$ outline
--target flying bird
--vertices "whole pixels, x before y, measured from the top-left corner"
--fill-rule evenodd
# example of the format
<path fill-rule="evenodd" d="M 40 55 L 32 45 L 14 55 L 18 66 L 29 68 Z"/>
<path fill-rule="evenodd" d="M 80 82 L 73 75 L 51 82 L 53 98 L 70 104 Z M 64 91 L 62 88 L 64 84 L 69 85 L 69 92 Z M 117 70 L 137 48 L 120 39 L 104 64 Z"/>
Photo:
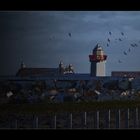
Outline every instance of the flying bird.
<path fill-rule="evenodd" d="M 110 35 L 113 33 L 109 32 Z"/>
<path fill-rule="evenodd" d="M 123 54 L 124 52 L 124 55 L 128 55 L 127 54 L 124 50 Z"/>
<path fill-rule="evenodd" d="M 137 47 L 139 46 L 135 43 L 134 45 Z"/>
<path fill-rule="evenodd" d="M 110 39 L 108 37 L 108 42 L 110 42 Z"/>
<path fill-rule="evenodd" d="M 71 33 L 69 33 L 68 34 L 71 38 Z"/>
<path fill-rule="evenodd" d="M 129 44 L 133 47 L 135 47 L 135 45 L 133 44 Z"/>
<path fill-rule="evenodd" d="M 108 42 L 107 44 L 107 48 L 109 46 Z"/>
<path fill-rule="evenodd" d="M 120 39 L 119 37 L 119 41 L 122 41 L 121 37 Z"/>
<path fill-rule="evenodd" d="M 131 51 L 129 47 L 128 53 L 129 52 Z"/>
<path fill-rule="evenodd" d="M 122 35 L 124 36 L 124 33 L 122 31 L 121 34 Z"/>
<path fill-rule="evenodd" d="M 120 63 L 122 63 L 122 61 L 120 60 L 117 61 Z"/>

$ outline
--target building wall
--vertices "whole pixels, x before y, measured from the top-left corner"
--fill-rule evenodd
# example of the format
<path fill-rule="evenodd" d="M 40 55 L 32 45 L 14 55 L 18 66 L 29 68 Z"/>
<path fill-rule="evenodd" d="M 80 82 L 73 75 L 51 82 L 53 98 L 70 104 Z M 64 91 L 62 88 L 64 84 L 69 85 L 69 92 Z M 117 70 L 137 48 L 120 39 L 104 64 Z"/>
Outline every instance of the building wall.
<path fill-rule="evenodd" d="M 140 78 L 140 71 L 135 71 L 137 72 L 131 71 L 113 71 L 111 74 L 111 76 L 122 77 L 127 77 Z"/>
<path fill-rule="evenodd" d="M 91 75 L 92 76 L 105 76 L 105 61 L 101 61 L 103 62 L 91 62 L 91 73 L 90 71 Z"/>
<path fill-rule="evenodd" d="M 91 76 L 96 76 L 96 63 L 95 62 L 91 62 L 91 67 L 90 72 Z"/>

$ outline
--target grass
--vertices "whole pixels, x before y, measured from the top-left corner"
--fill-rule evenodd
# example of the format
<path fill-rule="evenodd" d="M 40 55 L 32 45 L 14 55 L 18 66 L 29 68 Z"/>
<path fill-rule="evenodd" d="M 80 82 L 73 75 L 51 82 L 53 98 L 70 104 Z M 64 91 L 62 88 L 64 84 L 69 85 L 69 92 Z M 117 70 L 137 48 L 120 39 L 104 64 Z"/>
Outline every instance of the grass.
<path fill-rule="evenodd" d="M 129 108 L 139 107 L 140 105 L 140 101 L 101 101 L 99 102 L 82 102 L 76 103 L 72 102 L 60 103 L 45 103 L 27 104 L 1 104 L 0 107 L 0 113 L 3 114 L 22 114 L 37 114 L 54 113 L 52 114 L 59 112 L 71 112 L 88 111 L 92 111 L 100 109 L 106 109 Z"/>

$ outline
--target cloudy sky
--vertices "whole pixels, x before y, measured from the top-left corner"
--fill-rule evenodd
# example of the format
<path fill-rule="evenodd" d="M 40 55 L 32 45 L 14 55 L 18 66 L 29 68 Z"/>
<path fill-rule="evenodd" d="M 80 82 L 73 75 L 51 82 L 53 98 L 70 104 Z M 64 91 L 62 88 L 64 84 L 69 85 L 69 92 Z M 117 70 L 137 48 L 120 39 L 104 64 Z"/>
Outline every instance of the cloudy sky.
<path fill-rule="evenodd" d="M 59 60 L 63 60 L 64 65 L 73 64 L 76 73 L 90 73 L 90 65 L 88 55 L 92 53 L 92 50 L 98 42 L 103 48 L 108 57 L 106 63 L 106 74 L 110 75 L 112 71 L 116 70 L 139 71 L 140 69 L 140 11 L 23 11 L 9 12 L 0 12 L 0 75 L 14 75 L 17 71 L 20 66 L 21 61 L 24 61 L 27 67 L 58 67 Z M 134 47 L 129 44 L 134 44 L 138 44 Z M 109 38 L 110 39 L 110 43 L 106 40 Z M 124 54 L 124 50 L 128 54 L 126 55 Z M 68 33 L 71 33 L 71 37 L 70 37 Z M 111 35 L 108 33 L 111 31 Z M 121 34 L 123 31 L 124 35 Z M 119 38 L 122 40 L 120 42 Z M 128 51 L 130 47 L 130 52 Z M 106 44 L 109 43 L 109 46 Z"/>

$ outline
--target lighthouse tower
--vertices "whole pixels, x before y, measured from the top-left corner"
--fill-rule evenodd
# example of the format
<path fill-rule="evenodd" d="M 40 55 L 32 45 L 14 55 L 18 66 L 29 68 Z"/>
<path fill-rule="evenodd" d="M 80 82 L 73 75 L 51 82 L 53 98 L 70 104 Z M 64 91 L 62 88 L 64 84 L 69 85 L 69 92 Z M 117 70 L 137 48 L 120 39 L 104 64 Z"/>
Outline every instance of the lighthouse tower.
<path fill-rule="evenodd" d="M 105 76 L 105 64 L 107 57 L 107 55 L 104 55 L 104 53 L 102 48 L 98 43 L 93 50 L 92 55 L 89 55 L 89 59 L 91 63 L 91 65 L 90 72 L 91 76 Z"/>

